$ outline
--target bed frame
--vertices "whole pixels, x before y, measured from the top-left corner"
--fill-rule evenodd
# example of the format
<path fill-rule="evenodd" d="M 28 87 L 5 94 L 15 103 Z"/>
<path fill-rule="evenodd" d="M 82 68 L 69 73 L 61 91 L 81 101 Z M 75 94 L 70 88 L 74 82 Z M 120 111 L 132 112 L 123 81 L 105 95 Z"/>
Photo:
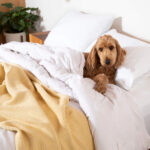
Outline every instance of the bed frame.
<path fill-rule="evenodd" d="M 113 28 L 117 30 L 118 32 L 133 38 L 140 40 L 149 44 L 150 44 L 150 41 L 142 39 L 131 34 L 123 31 L 122 26 L 122 17 L 119 17 L 115 19 L 113 23 L 112 28 L 113 30 Z"/>

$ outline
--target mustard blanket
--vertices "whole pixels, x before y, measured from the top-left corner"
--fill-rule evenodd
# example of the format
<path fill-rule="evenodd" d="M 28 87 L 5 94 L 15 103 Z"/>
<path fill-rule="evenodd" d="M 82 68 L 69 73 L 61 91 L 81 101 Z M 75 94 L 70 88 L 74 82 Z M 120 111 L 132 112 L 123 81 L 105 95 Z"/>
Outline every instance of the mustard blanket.
<path fill-rule="evenodd" d="M 16 146 L 16 150 L 93 150 L 94 148 L 93 141 L 88 122 L 84 114 L 68 105 L 69 99 L 67 96 L 57 93 L 41 84 L 32 74 L 25 70 L 17 66 L 12 65 L 3 63 L 0 63 L 0 127 L 9 130 L 16 132 L 15 141 Z"/>

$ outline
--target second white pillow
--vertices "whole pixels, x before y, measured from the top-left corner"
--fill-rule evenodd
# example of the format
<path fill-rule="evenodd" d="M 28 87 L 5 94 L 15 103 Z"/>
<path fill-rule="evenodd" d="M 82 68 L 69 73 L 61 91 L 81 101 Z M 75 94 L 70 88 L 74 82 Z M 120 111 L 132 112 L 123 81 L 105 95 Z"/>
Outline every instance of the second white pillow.
<path fill-rule="evenodd" d="M 126 47 L 125 49 L 127 52 L 127 56 L 126 54 L 125 60 L 123 64 L 120 68 L 118 68 L 116 76 L 116 81 L 119 85 L 127 90 L 130 90 L 135 82 L 139 77 L 141 77 L 150 72 L 150 46 L 144 46 L 140 47 Z"/>
<path fill-rule="evenodd" d="M 100 15 L 96 15 L 88 14 L 76 11 L 72 11 L 64 16 L 59 22 L 52 30 L 46 39 L 44 44 L 51 46 L 66 47 L 72 48 L 79 51 L 85 51 L 85 50 L 92 41 L 98 37 L 103 33 L 109 30 L 112 25 L 114 19 L 112 16 Z"/>

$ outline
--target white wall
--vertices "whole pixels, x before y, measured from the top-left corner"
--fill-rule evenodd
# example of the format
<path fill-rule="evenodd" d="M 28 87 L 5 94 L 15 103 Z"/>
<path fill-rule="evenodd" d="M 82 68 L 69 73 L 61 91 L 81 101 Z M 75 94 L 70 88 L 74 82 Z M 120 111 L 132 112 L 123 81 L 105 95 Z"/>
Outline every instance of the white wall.
<path fill-rule="evenodd" d="M 122 17 L 122 30 L 125 32 L 145 40 L 150 41 L 150 0 L 26 0 L 26 5 L 29 6 L 33 7 L 37 7 L 41 10 L 41 14 L 44 20 L 43 19 L 43 24 L 45 28 L 45 30 L 50 30 L 65 13 L 69 10 L 70 10 L 74 9 L 92 13 L 99 14 L 105 13 L 114 15 L 117 17 Z"/>

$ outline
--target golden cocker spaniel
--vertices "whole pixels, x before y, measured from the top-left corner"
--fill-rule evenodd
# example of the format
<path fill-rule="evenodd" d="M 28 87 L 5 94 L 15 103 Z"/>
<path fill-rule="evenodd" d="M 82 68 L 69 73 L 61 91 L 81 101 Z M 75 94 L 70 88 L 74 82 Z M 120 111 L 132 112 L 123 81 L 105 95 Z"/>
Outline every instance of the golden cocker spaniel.
<path fill-rule="evenodd" d="M 108 83 L 116 84 L 115 83 L 115 76 L 117 68 L 123 63 L 126 53 L 127 52 L 123 49 L 121 47 L 116 39 L 109 35 L 104 35 L 98 39 L 96 43 L 92 49 L 90 53 L 86 53 L 84 54 L 85 58 L 84 77 L 86 77 L 90 78 L 96 82 L 95 87 L 95 89 L 99 92 L 103 94 L 106 91 Z"/>

